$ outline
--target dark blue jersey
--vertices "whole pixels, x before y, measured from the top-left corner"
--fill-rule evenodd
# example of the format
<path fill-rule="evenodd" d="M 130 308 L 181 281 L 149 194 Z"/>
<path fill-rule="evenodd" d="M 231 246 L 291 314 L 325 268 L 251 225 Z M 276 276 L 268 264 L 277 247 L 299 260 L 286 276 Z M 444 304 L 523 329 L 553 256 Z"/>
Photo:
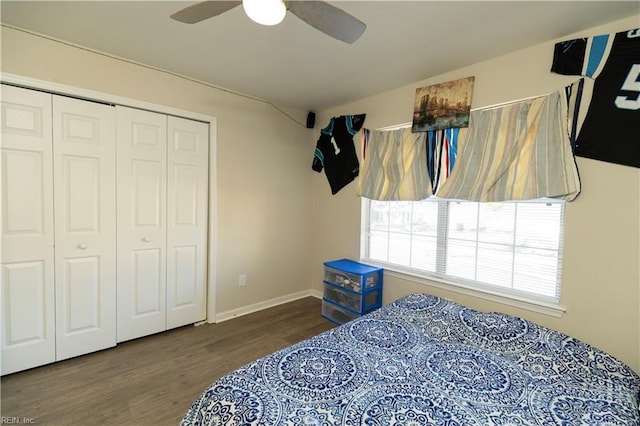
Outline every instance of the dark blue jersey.
<path fill-rule="evenodd" d="M 603 35 L 560 42 L 555 45 L 553 63 L 550 71 L 566 75 L 581 75 L 594 79 L 593 90 L 585 119 L 579 129 L 575 146 L 575 155 L 629 166 L 640 167 L 640 28 L 614 34 Z"/>

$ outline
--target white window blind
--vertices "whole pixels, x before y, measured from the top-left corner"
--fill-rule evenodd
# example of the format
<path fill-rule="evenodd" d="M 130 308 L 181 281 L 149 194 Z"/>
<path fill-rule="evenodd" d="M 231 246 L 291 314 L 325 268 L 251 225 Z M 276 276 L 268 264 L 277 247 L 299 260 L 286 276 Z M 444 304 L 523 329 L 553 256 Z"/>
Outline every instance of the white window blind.
<path fill-rule="evenodd" d="M 388 268 L 429 278 L 437 278 L 483 291 L 489 290 L 504 296 L 516 295 L 520 298 L 558 303 L 560 295 L 561 262 L 564 216 L 564 201 L 546 200 L 483 203 L 430 198 L 422 201 L 408 202 L 363 200 L 364 219 L 362 241 L 363 260 L 383 264 Z"/>

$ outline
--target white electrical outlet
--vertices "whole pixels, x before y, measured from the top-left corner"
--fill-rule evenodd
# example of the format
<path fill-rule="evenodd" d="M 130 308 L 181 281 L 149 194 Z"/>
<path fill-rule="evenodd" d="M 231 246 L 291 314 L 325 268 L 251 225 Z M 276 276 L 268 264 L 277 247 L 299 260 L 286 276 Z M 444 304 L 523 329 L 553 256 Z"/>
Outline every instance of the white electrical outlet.
<path fill-rule="evenodd" d="M 241 287 L 246 285 L 246 274 L 240 274 L 239 276 L 238 285 Z"/>

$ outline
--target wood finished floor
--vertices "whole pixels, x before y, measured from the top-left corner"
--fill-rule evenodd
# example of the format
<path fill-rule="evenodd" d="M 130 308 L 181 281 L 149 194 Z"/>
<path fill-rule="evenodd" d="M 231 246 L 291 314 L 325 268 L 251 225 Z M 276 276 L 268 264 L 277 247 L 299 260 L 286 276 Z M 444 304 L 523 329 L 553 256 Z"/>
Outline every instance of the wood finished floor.
<path fill-rule="evenodd" d="M 157 425 L 177 425 L 193 401 L 210 383 L 230 371 L 258 358 L 334 327 L 334 325 L 321 317 L 321 301 L 311 296 L 303 299 L 217 324 L 208 324 L 197 327 L 189 326 L 123 343 L 110 349 L 2 377 L 0 382 L 3 423 L 7 423 L 5 416 L 17 416 L 23 425 L 25 417 L 38 425 L 130 425 L 134 426 Z"/>

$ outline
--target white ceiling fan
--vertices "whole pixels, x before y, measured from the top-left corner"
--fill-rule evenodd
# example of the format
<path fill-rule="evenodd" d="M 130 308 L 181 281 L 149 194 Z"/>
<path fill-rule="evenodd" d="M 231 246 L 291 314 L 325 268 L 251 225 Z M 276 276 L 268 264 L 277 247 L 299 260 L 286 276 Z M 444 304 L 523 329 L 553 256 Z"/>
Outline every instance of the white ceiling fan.
<path fill-rule="evenodd" d="M 334 38 L 351 44 L 358 40 L 367 28 L 365 24 L 344 11 L 324 1 L 304 0 L 246 0 L 226 1 L 208 0 L 191 5 L 171 15 L 172 19 L 185 23 L 192 24 L 214 17 L 242 4 L 246 14 L 255 22 L 265 25 L 275 25 L 283 20 L 287 10 L 308 24 L 322 32 Z"/>

